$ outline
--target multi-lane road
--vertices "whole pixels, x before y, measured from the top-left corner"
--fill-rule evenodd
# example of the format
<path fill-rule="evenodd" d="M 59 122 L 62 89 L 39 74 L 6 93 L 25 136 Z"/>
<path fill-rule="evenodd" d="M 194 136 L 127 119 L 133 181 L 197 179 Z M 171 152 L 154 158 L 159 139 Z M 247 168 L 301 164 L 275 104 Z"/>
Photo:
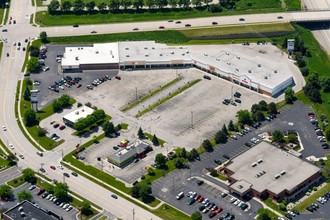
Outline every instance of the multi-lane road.
<path fill-rule="evenodd" d="M 20 131 L 18 124 L 19 119 L 14 110 L 15 102 L 15 96 L 17 81 L 22 78 L 21 69 L 26 53 L 13 46 L 12 42 L 21 42 L 25 48 L 26 46 L 23 40 L 38 37 L 40 31 L 46 31 L 49 36 L 85 35 L 89 34 L 93 29 L 99 33 L 108 33 L 129 32 L 136 27 L 140 30 L 158 30 L 158 26 L 165 26 L 166 29 L 170 28 L 175 29 L 184 27 L 183 25 L 188 23 L 194 26 L 207 26 L 216 20 L 220 25 L 233 24 L 240 24 L 239 18 L 244 17 L 244 23 L 277 22 L 283 22 L 297 20 L 312 20 L 319 19 L 330 20 L 330 13 L 326 11 L 318 12 L 305 12 L 283 13 L 256 15 L 232 16 L 192 19 L 182 20 L 183 24 L 180 27 L 175 24 L 164 21 L 133 23 L 97 25 L 85 25 L 78 28 L 68 27 L 35 27 L 29 24 L 31 14 L 35 13 L 35 7 L 32 7 L 31 1 L 12 1 L 9 16 L 16 20 L 16 25 L 4 25 L 1 29 L 8 29 L 8 32 L 1 32 L 1 39 L 7 38 L 7 42 L 4 45 L 0 66 L 0 126 L 5 125 L 8 131 L 0 131 L 0 137 L 5 144 L 13 144 L 15 153 L 24 155 L 25 159 L 19 161 L 19 167 L 30 167 L 33 169 L 38 170 L 43 163 L 49 178 L 62 181 L 63 177 L 63 171 L 50 171 L 49 166 L 59 163 L 62 155 L 58 150 L 45 152 L 44 157 L 40 157 L 36 154 L 36 150 Z M 158 217 L 130 202 L 121 198 L 117 200 L 111 198 L 111 192 L 83 177 L 80 176 L 76 178 L 70 177 L 65 180 L 71 189 L 92 202 L 100 206 L 104 209 L 123 219 L 129 219 L 133 218 L 133 208 L 135 212 L 135 219 L 159 219 Z M 67 141 L 61 147 L 67 152 L 74 148 L 71 142 Z M 8 52 L 10 57 L 5 57 Z M 284 17 L 281 19 L 277 18 L 280 16 Z"/>

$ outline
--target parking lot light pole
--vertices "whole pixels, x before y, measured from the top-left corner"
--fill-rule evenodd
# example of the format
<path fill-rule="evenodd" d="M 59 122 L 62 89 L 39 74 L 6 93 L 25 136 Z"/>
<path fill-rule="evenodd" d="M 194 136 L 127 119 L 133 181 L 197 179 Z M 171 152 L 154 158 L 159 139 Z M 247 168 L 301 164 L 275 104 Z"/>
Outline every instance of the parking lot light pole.
<path fill-rule="evenodd" d="M 191 123 L 192 129 L 194 129 L 193 120 L 193 111 L 191 111 Z"/>
<path fill-rule="evenodd" d="M 138 99 L 137 87 L 135 87 L 136 93 L 136 102 Z"/>
<path fill-rule="evenodd" d="M 133 215 L 133 220 L 135 219 L 135 211 L 133 207 L 133 213 L 132 211 Z"/>
<path fill-rule="evenodd" d="M 173 183 L 173 190 L 174 188 L 174 176 L 172 177 Z"/>

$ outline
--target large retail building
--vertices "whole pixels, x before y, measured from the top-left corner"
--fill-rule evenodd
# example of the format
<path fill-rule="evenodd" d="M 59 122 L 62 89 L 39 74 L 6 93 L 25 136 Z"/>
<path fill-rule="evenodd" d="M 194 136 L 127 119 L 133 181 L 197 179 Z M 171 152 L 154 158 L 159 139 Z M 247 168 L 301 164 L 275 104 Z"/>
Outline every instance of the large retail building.
<path fill-rule="evenodd" d="M 214 45 L 192 46 L 169 46 L 151 41 L 129 41 L 115 43 L 95 44 L 91 46 L 66 47 L 62 60 L 61 67 L 63 72 L 108 69 L 142 69 L 165 68 L 183 68 L 194 67 L 218 76 L 232 82 L 272 97 L 279 95 L 288 87 L 294 85 L 294 81 L 287 63 L 283 61 L 283 54 L 279 53 L 268 54 L 263 48 L 270 48 L 276 51 L 276 47 L 269 45 L 262 45 L 259 50 L 253 46 L 231 45 Z"/>
<path fill-rule="evenodd" d="M 268 197 L 274 200 L 279 201 L 283 199 L 294 200 L 320 181 L 322 177 L 320 169 L 314 165 L 301 159 L 266 142 L 261 142 L 252 148 L 232 160 L 229 165 L 224 168 L 224 172 L 227 176 L 230 183 L 229 190 L 232 193 L 241 197 L 248 196 L 254 196 L 259 198 Z"/>

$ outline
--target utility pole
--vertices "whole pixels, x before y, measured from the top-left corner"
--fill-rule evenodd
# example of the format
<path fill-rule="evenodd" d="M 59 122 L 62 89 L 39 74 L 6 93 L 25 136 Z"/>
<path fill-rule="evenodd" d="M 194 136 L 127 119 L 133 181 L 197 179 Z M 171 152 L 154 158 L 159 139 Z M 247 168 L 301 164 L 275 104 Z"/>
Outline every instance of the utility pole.
<path fill-rule="evenodd" d="M 194 129 L 193 118 L 193 111 L 191 111 L 191 123 L 192 129 Z"/>
<path fill-rule="evenodd" d="M 137 87 L 135 87 L 136 93 L 136 102 L 138 100 Z"/>

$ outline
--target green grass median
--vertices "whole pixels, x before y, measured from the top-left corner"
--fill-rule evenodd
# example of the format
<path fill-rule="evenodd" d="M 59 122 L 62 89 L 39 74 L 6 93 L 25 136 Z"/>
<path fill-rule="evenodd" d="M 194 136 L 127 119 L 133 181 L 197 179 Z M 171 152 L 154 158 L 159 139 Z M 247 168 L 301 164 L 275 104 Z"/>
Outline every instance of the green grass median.
<path fill-rule="evenodd" d="M 26 183 L 26 182 L 23 177 L 24 176 L 20 176 L 7 182 L 8 185 L 14 188 L 16 188 Z"/>
<path fill-rule="evenodd" d="M 180 88 L 173 93 L 170 93 L 168 96 L 153 104 L 149 107 L 143 110 L 134 116 L 137 118 L 138 118 L 152 110 L 165 102 L 179 94 L 184 91 L 201 81 L 201 79 L 197 79 L 187 83 L 186 85 L 181 88 Z"/>

